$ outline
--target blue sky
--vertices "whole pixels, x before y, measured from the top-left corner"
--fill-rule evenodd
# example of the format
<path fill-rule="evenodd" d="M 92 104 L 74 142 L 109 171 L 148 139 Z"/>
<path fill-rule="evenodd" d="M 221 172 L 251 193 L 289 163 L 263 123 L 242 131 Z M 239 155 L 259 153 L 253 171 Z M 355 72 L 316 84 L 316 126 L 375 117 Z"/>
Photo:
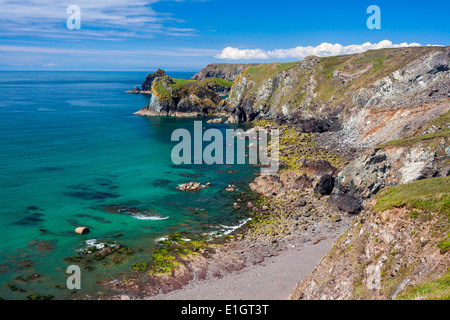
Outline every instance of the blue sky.
<path fill-rule="evenodd" d="M 198 70 L 208 63 L 217 62 L 252 62 L 297 61 L 310 54 L 327 55 L 353 53 L 375 48 L 411 45 L 450 45 L 450 31 L 448 16 L 450 1 L 435 0 L 421 1 L 363 1 L 298 1 L 174 0 L 69 0 L 26 0 L 18 1 L 0 0 L 0 70 L 128 70 L 151 71 L 159 67 L 169 70 Z M 370 5 L 377 5 L 381 10 L 381 30 L 369 30 L 365 23 L 370 15 L 365 12 Z M 69 30 L 65 24 L 69 15 L 66 11 L 70 5 L 78 5 L 81 10 L 81 29 Z"/>

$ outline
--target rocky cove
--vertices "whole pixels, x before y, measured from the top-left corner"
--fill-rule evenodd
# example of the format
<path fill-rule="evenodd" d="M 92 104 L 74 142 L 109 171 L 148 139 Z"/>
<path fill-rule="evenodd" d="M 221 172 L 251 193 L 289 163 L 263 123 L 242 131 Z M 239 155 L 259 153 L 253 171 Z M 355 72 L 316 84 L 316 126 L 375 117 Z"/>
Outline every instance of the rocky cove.
<path fill-rule="evenodd" d="M 411 48 L 374 50 L 359 54 L 326 58 L 308 57 L 299 62 L 250 65 L 210 65 L 188 81 L 173 80 L 161 71 L 149 76 L 152 98 L 149 105 L 136 113 L 143 116 L 191 116 L 222 115 L 230 123 L 250 122 L 254 127 L 280 130 L 281 169 L 277 175 L 256 177 L 250 185 L 251 193 L 236 193 L 235 210 L 244 210 L 250 221 L 232 233 L 209 239 L 187 239 L 176 233 L 160 243 L 162 247 L 153 258 L 153 266 L 131 277 L 112 281 L 106 284 L 118 293 L 112 299 L 138 299 L 156 297 L 187 286 L 222 278 L 257 265 L 265 266 L 266 262 L 293 248 L 312 248 L 328 241 L 334 242 L 330 252 L 320 261 L 312 272 L 293 287 L 289 297 L 293 299 L 413 299 L 420 295 L 429 299 L 448 298 L 449 250 L 449 172 L 450 47 L 418 47 Z M 423 290 L 434 283 L 445 283 L 440 289 L 429 292 Z M 228 92 L 228 97 L 222 100 L 217 92 Z M 225 85 L 219 79 L 233 82 Z"/>

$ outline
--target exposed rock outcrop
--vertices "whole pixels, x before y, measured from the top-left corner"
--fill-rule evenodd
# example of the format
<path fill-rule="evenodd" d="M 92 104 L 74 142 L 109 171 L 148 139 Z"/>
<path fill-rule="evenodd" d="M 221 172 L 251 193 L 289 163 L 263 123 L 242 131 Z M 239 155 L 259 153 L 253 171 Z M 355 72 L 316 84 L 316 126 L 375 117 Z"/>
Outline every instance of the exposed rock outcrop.
<path fill-rule="evenodd" d="M 178 186 L 177 187 L 176 189 L 183 191 L 199 191 L 209 186 L 211 184 L 209 183 L 203 185 L 199 182 L 191 182 L 183 184 L 182 184 Z"/>
<path fill-rule="evenodd" d="M 75 229 L 75 233 L 80 234 L 85 234 L 89 232 L 90 231 L 88 227 L 78 227 Z"/>
<path fill-rule="evenodd" d="M 450 92 L 450 73 L 449 69 L 450 47 L 416 47 L 412 48 L 386 49 L 369 51 L 359 54 L 321 58 L 312 56 L 296 63 L 274 63 L 249 66 L 243 70 L 235 82 L 224 109 L 235 114 L 229 122 L 250 121 L 254 119 L 283 119 L 291 121 L 305 132 L 336 132 L 324 139 L 338 146 L 344 149 L 354 148 L 364 150 L 393 139 L 400 139 L 410 134 L 432 119 L 448 111 Z"/>
<path fill-rule="evenodd" d="M 145 116 L 195 116 L 206 115 L 217 108 L 217 105 L 223 100 L 215 92 L 208 88 L 206 84 L 198 81 L 179 79 L 173 79 L 168 76 L 164 76 L 155 78 L 152 83 L 150 104 L 134 114 Z"/>
<path fill-rule="evenodd" d="M 265 175 L 262 176 L 258 177 L 250 184 L 250 186 L 251 190 L 258 193 L 262 194 L 266 196 L 270 196 L 277 195 L 281 190 L 283 186 L 283 183 L 278 175 L 269 176 Z"/>
<path fill-rule="evenodd" d="M 212 63 L 214 64 L 209 64 L 198 73 L 195 74 L 192 78 L 192 80 L 201 80 L 207 78 L 217 78 L 226 80 L 231 81 L 235 81 L 239 75 L 246 67 L 256 65 L 258 64 L 238 64 Z"/>
<path fill-rule="evenodd" d="M 315 192 L 321 195 L 329 195 L 332 193 L 334 185 L 334 177 L 328 174 L 324 174 L 319 180 L 316 185 L 314 189 Z"/>
<path fill-rule="evenodd" d="M 429 133 L 401 140 L 392 141 L 364 154 L 353 161 L 343 170 L 337 176 L 334 191 L 335 196 L 331 198 L 331 202 L 336 201 L 339 207 L 339 196 L 344 195 L 350 195 L 366 199 L 377 193 L 385 187 L 403 184 L 418 180 L 436 177 L 444 177 L 450 175 L 450 143 L 449 128 L 432 133 Z"/>
<path fill-rule="evenodd" d="M 450 225 L 448 207 L 449 177 L 423 180 L 398 187 L 385 193 L 370 204 L 354 222 L 348 231 L 339 237 L 333 248 L 321 261 L 312 273 L 300 282 L 291 294 L 291 299 L 320 300 L 355 299 L 387 299 L 400 297 L 412 287 L 436 279 L 449 272 L 450 264 L 450 256 L 448 232 Z M 415 200 L 432 200 L 432 205 L 426 206 Z M 408 300 L 418 298 L 414 296 L 407 296 Z M 393 197 L 397 192 L 400 197 Z"/>
<path fill-rule="evenodd" d="M 142 83 L 141 87 L 141 91 L 145 91 L 150 92 L 152 89 L 152 84 L 155 79 L 159 77 L 163 77 L 166 76 L 165 71 L 161 69 L 159 69 L 155 72 L 147 75 L 144 82 Z"/>

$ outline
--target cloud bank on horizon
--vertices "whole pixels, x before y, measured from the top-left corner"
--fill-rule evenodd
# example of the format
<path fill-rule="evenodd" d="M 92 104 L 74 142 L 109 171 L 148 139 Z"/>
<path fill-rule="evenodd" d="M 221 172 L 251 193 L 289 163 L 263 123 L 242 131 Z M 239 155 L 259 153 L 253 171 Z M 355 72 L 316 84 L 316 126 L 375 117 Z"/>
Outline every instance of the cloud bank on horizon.
<path fill-rule="evenodd" d="M 422 46 L 420 43 L 409 43 L 405 42 L 398 44 L 394 44 L 389 40 L 383 40 L 377 43 L 373 43 L 367 42 L 360 45 L 349 45 L 345 46 L 338 43 L 334 44 L 325 42 L 317 46 L 299 46 L 294 48 L 286 49 L 265 50 L 259 49 L 241 49 L 230 47 L 225 47 L 218 55 L 214 56 L 219 59 L 234 60 L 245 60 L 268 59 L 272 58 L 281 59 L 289 58 L 302 59 L 308 56 L 313 55 L 321 57 L 352 54 L 364 52 L 370 50 L 389 48 L 412 47 Z"/>

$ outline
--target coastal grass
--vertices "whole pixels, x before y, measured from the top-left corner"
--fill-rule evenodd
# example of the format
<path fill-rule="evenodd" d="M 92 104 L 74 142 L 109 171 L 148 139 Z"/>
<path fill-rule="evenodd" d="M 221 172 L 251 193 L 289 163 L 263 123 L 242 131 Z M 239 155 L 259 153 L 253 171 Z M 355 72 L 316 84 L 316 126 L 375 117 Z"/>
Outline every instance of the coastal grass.
<path fill-rule="evenodd" d="M 445 237 L 440 240 L 437 245 L 439 248 L 441 253 L 444 254 L 450 250 L 450 232 L 448 232 Z"/>
<path fill-rule="evenodd" d="M 430 142 L 435 139 L 440 138 L 448 138 L 450 135 L 450 128 L 445 128 L 441 130 L 436 132 L 432 132 L 418 136 L 402 139 L 394 140 L 390 141 L 376 147 L 381 149 L 387 147 L 399 146 L 404 147 L 410 147 L 418 143 L 423 141 L 428 142 Z"/>
<path fill-rule="evenodd" d="M 248 78 L 258 83 L 262 82 L 266 80 L 274 77 L 278 74 L 282 72 L 290 69 L 298 65 L 298 62 L 290 62 L 288 63 L 274 63 L 264 64 L 253 66 L 247 68 L 244 73 L 244 77 Z"/>
<path fill-rule="evenodd" d="M 220 103 L 220 98 L 209 87 L 208 82 L 186 79 L 175 79 L 165 76 L 166 77 L 156 78 L 152 84 L 152 91 L 159 100 L 168 102 L 172 104 L 185 98 L 195 94 L 200 100 L 198 101 L 203 101 L 206 106 L 213 108 L 215 103 Z M 222 83 L 227 86 L 231 85 L 231 83 L 217 79 L 215 80 L 208 80 L 210 84 L 218 84 Z"/>
<path fill-rule="evenodd" d="M 439 117 L 436 118 L 429 122 L 426 126 L 426 128 L 430 127 L 431 126 L 448 127 L 450 124 L 450 111 L 447 112 Z"/>
<path fill-rule="evenodd" d="M 199 81 L 203 83 L 203 84 L 210 85 L 218 85 L 230 88 L 233 86 L 234 82 L 223 79 L 215 78 L 206 78 Z"/>
<path fill-rule="evenodd" d="M 320 112 L 330 112 L 336 107 L 341 108 L 343 103 L 347 104 L 349 98 L 355 95 L 360 89 L 368 87 L 376 81 L 390 75 L 396 70 L 400 70 L 412 62 L 423 56 L 432 52 L 444 50 L 436 47 L 430 48 L 419 47 L 406 49 L 396 48 L 373 50 L 358 54 L 316 58 L 321 62 L 309 67 L 299 62 L 262 64 L 247 67 L 236 80 L 237 84 L 244 76 L 250 83 L 243 87 L 239 98 L 257 103 L 257 107 L 262 104 L 270 106 L 279 110 L 284 106 L 295 111 L 299 109 L 310 114 L 315 114 L 319 106 L 323 106 Z M 276 81 L 271 85 L 275 91 L 263 101 L 255 99 L 262 84 L 275 77 L 285 70 L 289 70 L 292 80 L 290 89 L 285 91 L 283 86 L 277 85 Z M 336 70 L 345 76 L 344 80 L 333 75 Z M 232 99 L 237 99 L 237 95 L 234 90 L 231 95 Z"/>
<path fill-rule="evenodd" d="M 396 298 L 398 300 L 413 300 L 417 299 L 434 300 L 450 300 L 450 271 L 448 271 L 440 277 L 434 280 L 428 281 L 418 285 L 410 288 L 403 294 Z"/>
<path fill-rule="evenodd" d="M 428 212 L 434 212 L 443 213 L 450 217 L 450 176 L 448 177 L 434 178 L 415 181 L 410 183 L 389 188 L 382 190 L 376 197 L 377 202 L 374 208 L 378 212 L 397 207 L 405 207 L 412 210 L 417 209 Z"/>

